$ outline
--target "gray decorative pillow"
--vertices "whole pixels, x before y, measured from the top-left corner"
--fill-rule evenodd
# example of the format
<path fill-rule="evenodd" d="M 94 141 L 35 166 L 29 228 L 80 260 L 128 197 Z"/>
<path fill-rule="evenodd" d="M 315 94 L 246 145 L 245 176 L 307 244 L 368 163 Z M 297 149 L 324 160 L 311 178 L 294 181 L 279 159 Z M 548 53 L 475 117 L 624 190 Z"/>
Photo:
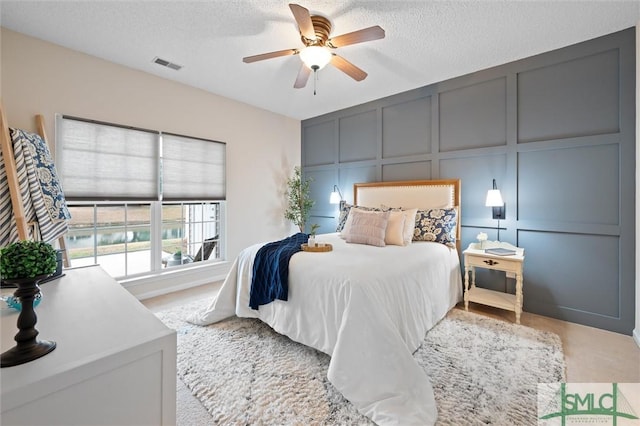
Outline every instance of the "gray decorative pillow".
<path fill-rule="evenodd" d="M 361 210 L 372 211 L 376 211 L 380 210 L 375 208 L 369 207 L 357 206 L 346 203 L 343 203 L 341 207 L 339 218 L 338 225 L 335 232 L 342 232 L 347 221 L 351 208 L 355 207 Z"/>
<path fill-rule="evenodd" d="M 457 224 L 457 208 L 448 208 L 444 209 L 417 210 L 413 241 L 435 241 L 455 248 Z"/>
<path fill-rule="evenodd" d="M 347 243 L 351 243 L 371 245 L 381 247 L 385 247 L 385 235 L 390 212 L 366 211 L 362 211 L 354 209 L 350 214 L 352 217 L 352 224 L 346 238 Z"/>

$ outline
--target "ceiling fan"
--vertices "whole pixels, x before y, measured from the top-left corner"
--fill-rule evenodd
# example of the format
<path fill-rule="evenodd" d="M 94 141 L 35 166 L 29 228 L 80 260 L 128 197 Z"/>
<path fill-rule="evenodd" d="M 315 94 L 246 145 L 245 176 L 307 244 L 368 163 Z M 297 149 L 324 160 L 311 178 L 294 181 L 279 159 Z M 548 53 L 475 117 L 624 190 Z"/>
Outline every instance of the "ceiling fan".
<path fill-rule="evenodd" d="M 367 73 L 332 51 L 338 48 L 367 41 L 385 38 L 385 31 L 379 26 L 374 26 L 330 38 L 329 37 L 332 29 L 331 22 L 323 16 L 310 14 L 309 10 L 297 4 L 289 4 L 289 5 L 299 29 L 302 42 L 304 47 L 300 48 L 281 50 L 242 58 L 244 63 L 249 63 L 283 56 L 300 55 L 302 63 L 293 88 L 304 88 L 312 71 L 316 72 L 329 63 L 348 75 L 357 81 L 362 81 L 367 77 Z"/>

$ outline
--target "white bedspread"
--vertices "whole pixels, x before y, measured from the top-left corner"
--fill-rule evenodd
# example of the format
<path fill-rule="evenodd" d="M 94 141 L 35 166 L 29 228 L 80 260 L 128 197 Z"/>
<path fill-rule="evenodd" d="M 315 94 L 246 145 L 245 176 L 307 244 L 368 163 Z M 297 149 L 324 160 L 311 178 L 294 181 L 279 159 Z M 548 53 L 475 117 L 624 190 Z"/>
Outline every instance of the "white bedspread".
<path fill-rule="evenodd" d="M 278 332 L 332 356 L 327 377 L 335 387 L 364 414 L 380 425 L 426 425 L 435 423 L 437 412 L 432 388 L 427 376 L 411 355 L 423 341 L 426 333 L 462 298 L 462 286 L 459 259 L 456 251 L 438 243 L 416 242 L 408 246 L 387 246 L 383 248 L 347 243 L 336 234 L 323 234 L 316 239 L 333 244 L 333 251 L 320 253 L 301 252 L 294 255 L 290 260 L 288 301 L 277 301 L 261 306 L 257 312 L 248 307 L 254 256 L 262 244 L 251 246 L 239 254 L 218 295 L 206 310 L 194 313 L 188 321 L 201 325 L 213 323 L 234 315 L 259 318 Z"/>

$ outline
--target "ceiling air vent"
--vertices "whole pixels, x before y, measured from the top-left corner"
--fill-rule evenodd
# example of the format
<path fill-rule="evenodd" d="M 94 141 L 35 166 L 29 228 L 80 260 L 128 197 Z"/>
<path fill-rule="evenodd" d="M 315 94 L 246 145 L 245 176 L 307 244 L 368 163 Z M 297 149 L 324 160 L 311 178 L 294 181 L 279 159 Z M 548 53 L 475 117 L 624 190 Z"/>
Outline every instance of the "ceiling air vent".
<path fill-rule="evenodd" d="M 181 69 L 183 66 L 176 64 L 161 58 L 157 57 L 156 56 L 153 60 L 154 63 L 170 68 L 177 71 Z"/>

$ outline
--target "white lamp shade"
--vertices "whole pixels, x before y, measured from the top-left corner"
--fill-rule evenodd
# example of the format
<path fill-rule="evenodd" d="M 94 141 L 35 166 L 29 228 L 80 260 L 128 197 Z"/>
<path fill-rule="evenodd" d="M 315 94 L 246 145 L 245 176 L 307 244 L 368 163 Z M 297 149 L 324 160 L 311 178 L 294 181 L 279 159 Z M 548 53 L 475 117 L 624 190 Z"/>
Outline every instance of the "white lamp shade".
<path fill-rule="evenodd" d="M 502 207 L 504 204 L 501 194 L 500 190 L 496 189 L 490 189 L 492 190 L 488 190 L 485 205 L 488 207 Z"/>
<path fill-rule="evenodd" d="M 313 69 L 314 65 L 318 67 L 317 69 L 321 69 L 329 63 L 331 59 L 332 55 L 330 51 L 327 48 L 318 46 L 309 46 L 300 51 L 300 57 L 303 62 L 308 68 Z"/>
<path fill-rule="evenodd" d="M 341 200 L 341 197 L 337 191 L 333 191 L 330 195 L 330 199 L 329 200 L 330 204 L 339 204 Z"/>

